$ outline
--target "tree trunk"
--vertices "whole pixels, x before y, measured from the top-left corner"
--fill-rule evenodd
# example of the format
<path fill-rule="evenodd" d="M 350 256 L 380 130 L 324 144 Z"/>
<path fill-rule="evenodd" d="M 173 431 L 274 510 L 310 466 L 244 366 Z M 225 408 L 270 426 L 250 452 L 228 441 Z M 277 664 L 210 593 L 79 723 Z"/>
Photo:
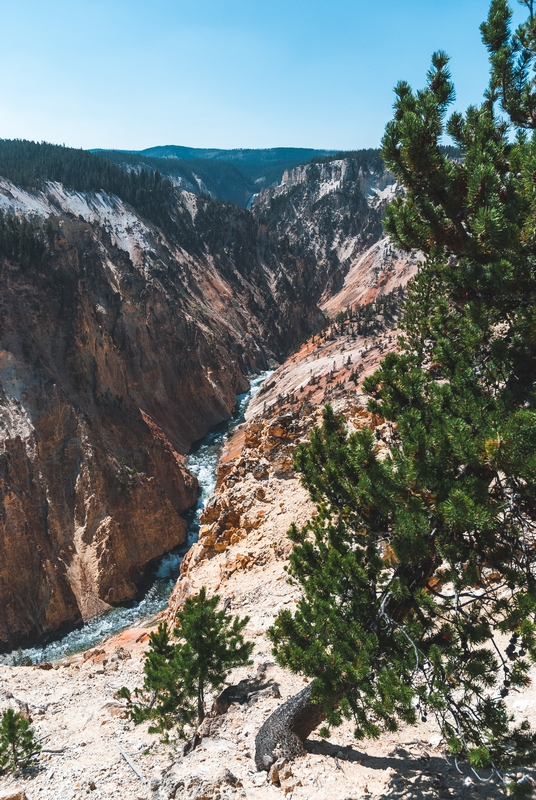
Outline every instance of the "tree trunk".
<path fill-rule="evenodd" d="M 255 762 L 258 770 L 269 770 L 270 766 L 279 758 L 286 758 L 290 760 L 305 752 L 303 743 L 310 733 L 317 728 L 324 718 L 324 705 L 311 703 L 311 683 L 301 691 L 290 698 L 273 712 L 264 723 L 257 735 L 255 741 Z"/>
<path fill-rule="evenodd" d="M 198 725 L 201 725 L 205 717 L 204 700 L 203 685 L 200 679 L 198 689 Z"/>
<path fill-rule="evenodd" d="M 291 760 L 305 752 L 303 743 L 310 734 L 325 718 L 325 709 L 323 704 L 311 703 L 311 683 L 301 691 L 290 698 L 270 715 L 264 723 L 255 739 L 255 762 L 258 770 L 269 770 L 270 766 L 279 758 Z M 394 577 L 404 576 L 408 588 L 413 591 L 418 587 L 426 586 L 437 565 L 437 557 L 431 557 L 419 565 L 400 565 L 397 569 Z M 385 612 L 395 622 L 401 623 L 414 600 L 399 602 L 390 601 Z M 343 697 L 342 692 L 339 701 Z"/>

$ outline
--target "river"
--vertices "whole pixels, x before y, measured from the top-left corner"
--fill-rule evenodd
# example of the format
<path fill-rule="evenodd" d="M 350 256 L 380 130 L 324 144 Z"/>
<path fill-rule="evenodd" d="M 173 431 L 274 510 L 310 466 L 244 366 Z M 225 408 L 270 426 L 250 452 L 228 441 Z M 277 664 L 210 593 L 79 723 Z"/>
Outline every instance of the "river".
<path fill-rule="evenodd" d="M 222 446 L 232 430 L 244 420 L 244 415 L 249 402 L 269 373 L 265 373 L 251 380 L 250 391 L 237 397 L 237 405 L 235 413 L 229 421 L 220 425 L 192 447 L 186 462 L 188 469 L 198 478 L 200 489 L 197 506 L 188 513 L 187 541 L 180 548 L 164 556 L 145 579 L 142 596 L 130 604 L 116 607 L 59 638 L 55 638 L 41 645 L 10 654 L 0 656 L 0 663 L 11 664 L 14 658 L 30 658 L 35 663 L 54 662 L 76 652 L 96 646 L 106 638 L 127 628 L 141 624 L 165 608 L 178 576 L 181 562 L 186 552 L 197 539 L 202 511 L 215 489 L 218 464 Z"/>

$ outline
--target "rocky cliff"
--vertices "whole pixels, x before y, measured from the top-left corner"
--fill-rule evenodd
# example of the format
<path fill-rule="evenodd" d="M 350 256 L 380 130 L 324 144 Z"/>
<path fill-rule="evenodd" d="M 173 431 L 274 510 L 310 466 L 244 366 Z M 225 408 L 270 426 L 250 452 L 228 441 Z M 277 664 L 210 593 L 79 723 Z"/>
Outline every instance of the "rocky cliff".
<path fill-rule="evenodd" d="M 269 289 L 269 275 L 255 283 L 230 261 L 223 246 L 213 254 L 207 249 L 196 257 L 169 241 L 117 198 L 71 192 L 50 184 L 45 192 L 27 193 L 4 181 L 0 188 L 0 207 L 32 221 L 36 236 L 47 237 L 44 259 L 21 265 L 16 258 L 3 258 L 0 271 L 0 417 L 0 644 L 10 646 L 71 625 L 135 596 L 136 584 L 151 561 L 184 541 L 185 523 L 180 514 L 196 500 L 196 481 L 185 472 L 182 455 L 191 443 L 233 411 L 236 393 L 247 389 L 246 374 L 260 370 L 285 347 L 279 331 L 295 333 L 321 315 L 313 305 L 287 322 L 274 312 L 276 292 Z"/>
<path fill-rule="evenodd" d="M 251 205 L 252 212 L 259 222 L 277 230 L 287 238 L 290 247 L 296 249 L 305 263 L 315 263 L 314 276 L 310 289 L 321 303 L 338 292 L 353 263 L 383 236 L 382 217 L 385 205 L 400 191 L 392 175 L 385 169 L 377 155 L 370 163 L 364 158 L 347 158 L 303 165 L 286 171 L 280 184 L 263 190 L 255 197 Z"/>

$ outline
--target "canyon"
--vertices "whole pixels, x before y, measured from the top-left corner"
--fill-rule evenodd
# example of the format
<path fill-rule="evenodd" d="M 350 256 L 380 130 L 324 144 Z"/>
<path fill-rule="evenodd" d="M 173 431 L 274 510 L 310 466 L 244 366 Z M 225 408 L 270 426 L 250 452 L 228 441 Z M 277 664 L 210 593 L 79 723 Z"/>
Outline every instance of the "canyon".
<path fill-rule="evenodd" d="M 288 581 L 284 568 L 291 546 L 286 534 L 291 522 L 303 523 L 315 510 L 292 465 L 292 451 L 320 420 L 325 401 L 344 414 L 351 430 L 367 425 L 382 434 L 383 422 L 370 415 L 360 385 L 364 377 L 375 370 L 383 354 L 393 347 L 398 333 L 396 311 L 364 335 L 357 334 L 355 320 L 336 320 L 309 339 L 267 378 L 248 406 L 245 420 L 227 439 L 220 461 L 216 490 L 204 509 L 199 540 L 186 555 L 167 613 L 104 641 L 101 645 L 53 664 L 29 667 L 0 666 L 0 708 L 28 709 L 35 729 L 44 742 L 43 768 L 33 777 L 6 780 L 5 792 L 25 791 L 27 799 L 68 800 L 89 795 L 99 800 L 116 796 L 141 800 L 248 798 L 252 800 L 344 800 L 361 797 L 375 799 L 498 798 L 503 795 L 496 784 L 480 783 L 467 765 L 456 765 L 444 756 L 444 744 L 433 719 L 384 735 L 378 741 L 355 743 L 351 723 L 345 723 L 324 740 L 317 732 L 308 738 L 305 756 L 270 772 L 257 772 L 254 761 L 254 736 L 271 712 L 305 685 L 303 679 L 277 666 L 266 633 L 279 610 L 295 608 L 298 589 Z M 133 726 L 115 692 L 122 686 L 140 686 L 148 635 L 162 617 L 172 621 L 176 610 L 205 584 L 233 613 L 250 616 L 245 635 L 255 643 L 251 666 L 235 669 L 229 677 L 226 704 L 213 698 L 212 709 L 200 730 L 201 744 L 185 756 L 180 741 L 167 746 L 148 733 L 146 725 Z M 386 284 L 380 268 L 375 286 L 370 277 L 383 262 L 384 245 L 379 243 L 375 267 L 371 274 L 369 258 L 361 260 L 368 293 Z M 513 699 L 513 712 L 536 713 L 536 692 L 532 689 Z M 415 270 L 414 262 L 394 252 L 385 272 Z"/>
<path fill-rule="evenodd" d="M 231 607 L 232 612 L 251 617 L 245 634 L 255 642 L 252 667 L 235 669 L 229 679 L 237 695 L 223 714 L 209 715 L 203 728 L 201 745 L 187 756 L 181 757 L 182 745 L 166 746 L 147 733 L 146 726 L 133 727 L 115 693 L 122 684 L 134 688 L 142 680 L 144 651 L 158 618 L 114 636 L 88 652 L 71 656 L 58 663 L 31 667 L 0 667 L 0 708 L 27 707 L 39 736 L 45 741 L 44 767 L 34 778 L 9 780 L 6 790 L 25 790 L 28 798 L 74 798 L 89 793 L 96 798 L 115 796 L 138 798 L 278 798 L 346 798 L 358 792 L 380 797 L 386 792 L 401 797 L 421 766 L 411 761 L 430 751 L 435 772 L 439 761 L 437 736 L 432 726 L 421 726 L 404 752 L 396 736 L 386 736 L 379 747 L 362 755 L 352 744 L 351 730 L 345 725 L 329 743 L 312 736 L 308 756 L 282 769 L 275 780 L 255 770 L 252 741 L 263 720 L 281 701 L 301 688 L 303 680 L 278 668 L 271 656 L 266 631 L 280 608 L 292 608 L 297 600 L 296 589 L 285 581 L 284 565 L 291 546 L 285 535 L 291 522 L 303 522 L 314 509 L 292 466 L 292 450 L 307 437 L 327 401 L 346 414 L 351 426 L 374 425 L 359 388 L 360 381 L 376 367 L 381 356 L 396 341 L 397 312 L 366 335 L 358 335 L 350 321 L 335 322 L 308 339 L 270 375 L 248 406 L 245 421 L 228 437 L 220 460 L 216 491 L 204 509 L 199 540 L 188 552 L 166 614 L 170 622 L 187 597 L 206 585 Z M 385 285 L 380 243 L 373 270 L 367 260 L 357 281 L 369 280 L 368 292 Z M 395 256 L 384 266 L 386 275 L 396 271 L 399 260 L 411 272 L 412 262 Z M 421 781 L 425 792 L 433 796 L 434 771 Z M 359 379 L 351 378 L 359 366 Z M 134 772 L 123 752 L 139 773 Z"/>
<path fill-rule="evenodd" d="M 175 189 L 169 214 L 176 222 L 176 235 L 166 234 L 115 194 L 76 191 L 51 180 L 37 190 L 0 180 L 0 211 L 24 221 L 46 248 L 44 257 L 23 264 L 6 254 L 0 274 L 0 376 L 2 391 L 0 407 L 0 647 L 7 650 L 65 630 L 136 596 L 138 583 L 157 558 L 185 541 L 184 512 L 195 503 L 197 483 L 184 467 L 184 456 L 191 444 L 233 413 L 236 395 L 247 388 L 249 376 L 282 362 L 301 341 L 324 324 L 322 308 L 344 280 L 362 282 L 359 261 L 369 251 L 368 280 L 391 288 L 396 269 L 379 262 L 382 207 L 396 189 L 385 171 L 343 159 L 287 170 L 280 185 L 260 192 L 249 211 Z"/>

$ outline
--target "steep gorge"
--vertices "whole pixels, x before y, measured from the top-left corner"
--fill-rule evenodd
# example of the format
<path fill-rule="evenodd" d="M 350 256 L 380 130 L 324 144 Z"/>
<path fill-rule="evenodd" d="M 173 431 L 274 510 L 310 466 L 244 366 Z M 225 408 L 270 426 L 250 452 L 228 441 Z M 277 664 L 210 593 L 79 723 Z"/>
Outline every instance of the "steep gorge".
<path fill-rule="evenodd" d="M 303 258 L 314 264 L 314 280 L 312 290 L 321 302 L 337 294 L 353 263 L 383 237 L 382 216 L 385 206 L 399 191 L 393 177 L 384 167 L 377 155 L 371 164 L 359 158 L 333 159 L 301 165 L 285 172 L 280 185 L 262 190 L 252 201 L 251 210 L 260 223 L 277 230 L 296 248 Z"/>
<path fill-rule="evenodd" d="M 75 192 L 50 181 L 43 190 L 27 191 L 4 180 L 0 185 L 0 209 L 30 220 L 47 245 L 46 259 L 24 266 L 4 254 L 0 271 L 0 379 L 1 383 L 0 486 L 0 646 L 10 647 L 68 627 L 130 598 L 149 563 L 184 540 L 185 523 L 181 513 L 195 501 L 196 481 L 185 471 L 182 454 L 212 426 L 231 415 L 237 393 L 247 388 L 247 376 L 283 359 L 296 344 L 323 323 L 318 304 L 343 279 L 353 255 L 381 236 L 381 208 L 373 199 L 378 177 L 340 163 L 301 168 L 302 178 L 285 176 L 282 186 L 259 196 L 252 212 L 177 191 L 173 214 L 181 220 L 182 236 L 168 237 L 114 195 Z M 340 221 L 357 211 L 358 223 L 341 233 Z M 302 188 L 299 208 L 294 185 Z"/>

